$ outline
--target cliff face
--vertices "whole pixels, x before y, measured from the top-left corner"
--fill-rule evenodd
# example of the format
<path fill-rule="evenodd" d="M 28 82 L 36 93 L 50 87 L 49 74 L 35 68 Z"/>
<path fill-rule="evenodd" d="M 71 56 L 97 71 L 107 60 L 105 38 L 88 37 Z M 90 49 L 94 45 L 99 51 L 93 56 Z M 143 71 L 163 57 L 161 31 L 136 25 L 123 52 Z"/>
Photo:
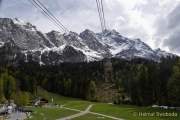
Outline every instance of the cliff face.
<path fill-rule="evenodd" d="M 37 30 L 35 26 L 30 23 L 25 23 L 17 19 L 0 18 L 0 49 L 1 61 L 17 61 L 21 60 L 26 62 L 31 61 L 39 62 L 39 64 L 50 65 L 58 64 L 64 62 L 84 62 L 101 60 L 108 57 L 108 58 L 113 57 L 122 59 L 126 59 L 141 58 L 148 59 L 156 61 L 159 61 L 161 57 L 171 57 L 175 55 L 159 50 L 161 49 L 155 50 L 151 49 L 148 45 L 141 41 L 142 40 L 136 39 L 132 40 L 122 36 L 117 31 L 113 30 L 107 30 L 102 33 L 94 33 L 93 31 L 87 30 L 83 31 L 82 33 L 78 34 L 74 32 L 70 32 L 67 34 L 62 34 L 56 31 L 52 31 L 46 34 L 42 33 L 43 32 Z"/>

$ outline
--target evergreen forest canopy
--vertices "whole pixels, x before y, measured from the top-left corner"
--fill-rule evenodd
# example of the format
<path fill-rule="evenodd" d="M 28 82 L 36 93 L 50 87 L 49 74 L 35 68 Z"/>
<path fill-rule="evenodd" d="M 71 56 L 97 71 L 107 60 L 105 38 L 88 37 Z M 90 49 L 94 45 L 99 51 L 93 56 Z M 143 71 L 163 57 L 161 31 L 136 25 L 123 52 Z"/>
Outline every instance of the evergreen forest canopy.
<path fill-rule="evenodd" d="M 97 88 L 103 83 L 107 82 L 105 81 L 104 66 L 104 61 L 96 61 L 98 62 L 82 63 L 63 63 L 59 65 L 53 66 L 41 66 L 37 63 L 32 62 L 26 63 L 22 62 L 15 66 L 13 65 L 1 64 L 0 71 L 0 102 L 2 103 L 8 100 L 14 100 L 16 104 L 21 105 L 26 105 L 30 103 L 31 96 L 36 96 L 37 88 L 40 87 L 45 89 L 51 92 L 57 93 L 61 95 L 95 101 L 99 101 L 97 98 Z M 180 58 L 168 58 L 162 59 L 159 63 L 142 59 L 136 59 L 129 61 L 117 59 L 112 59 L 112 65 L 113 69 L 112 74 L 113 81 L 107 81 L 110 84 L 114 85 L 118 92 L 117 96 L 113 98 L 113 102 L 117 104 L 125 103 L 137 105 L 142 106 L 146 106 L 154 104 L 162 105 L 175 106 L 180 106 Z"/>

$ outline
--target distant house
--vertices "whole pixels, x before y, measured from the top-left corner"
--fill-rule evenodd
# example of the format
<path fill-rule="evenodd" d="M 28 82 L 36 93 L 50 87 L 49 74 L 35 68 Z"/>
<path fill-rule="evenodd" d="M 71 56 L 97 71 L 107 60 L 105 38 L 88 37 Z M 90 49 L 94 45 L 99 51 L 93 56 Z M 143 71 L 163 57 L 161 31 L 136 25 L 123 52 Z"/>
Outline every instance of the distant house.
<path fill-rule="evenodd" d="M 43 98 L 39 98 L 34 101 L 34 106 L 43 106 L 49 103 L 49 101 L 47 99 Z"/>

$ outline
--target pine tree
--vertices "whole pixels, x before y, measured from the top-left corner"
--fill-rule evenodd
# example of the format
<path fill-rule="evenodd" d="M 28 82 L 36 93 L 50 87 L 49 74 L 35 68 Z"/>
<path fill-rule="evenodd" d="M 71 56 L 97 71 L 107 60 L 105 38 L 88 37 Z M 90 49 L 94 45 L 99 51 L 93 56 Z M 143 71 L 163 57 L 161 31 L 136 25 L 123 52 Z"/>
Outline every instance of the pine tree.
<path fill-rule="evenodd" d="M 15 103 L 19 106 L 24 106 L 29 104 L 30 103 L 29 99 L 30 101 L 29 93 L 25 92 L 19 91 L 17 93 L 13 93 L 12 96 L 13 99 Z"/>
<path fill-rule="evenodd" d="M 3 73 L 1 76 L 2 81 L 3 79 L 3 88 L 4 94 L 6 98 L 6 99 L 10 99 L 12 94 L 16 92 L 16 82 L 15 78 L 10 75 L 6 72 L 7 73 Z"/>
<path fill-rule="evenodd" d="M 64 90 L 65 94 L 66 95 L 70 95 L 71 91 L 71 86 L 72 82 L 71 84 L 71 79 L 66 79 L 68 80 L 64 80 L 64 86 L 65 92 Z"/>
<path fill-rule="evenodd" d="M 90 82 L 87 93 L 87 97 L 85 97 L 89 100 L 94 101 L 96 100 L 96 85 L 95 81 L 90 81 Z"/>
<path fill-rule="evenodd" d="M 177 64 L 177 65 L 174 66 L 173 70 L 173 74 L 168 83 L 168 95 L 170 104 L 174 106 L 180 106 L 180 60 Z"/>
<path fill-rule="evenodd" d="M 1 103 L 5 101 L 4 91 L 3 88 L 4 90 L 3 80 L 4 79 L 0 78 L 0 103 Z"/>

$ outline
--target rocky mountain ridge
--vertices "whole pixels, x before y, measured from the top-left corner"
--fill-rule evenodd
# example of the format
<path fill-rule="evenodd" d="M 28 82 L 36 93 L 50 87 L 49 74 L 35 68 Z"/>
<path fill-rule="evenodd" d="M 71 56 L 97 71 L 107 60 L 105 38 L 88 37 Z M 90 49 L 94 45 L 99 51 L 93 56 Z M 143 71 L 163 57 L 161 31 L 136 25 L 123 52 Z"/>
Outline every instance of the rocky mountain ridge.
<path fill-rule="evenodd" d="M 168 53 L 159 49 L 158 50 L 154 50 L 147 45 L 139 39 L 132 40 L 128 38 L 121 36 L 117 31 L 113 30 L 107 30 L 101 33 L 95 33 L 89 30 L 88 29 L 79 34 L 72 32 L 61 34 L 60 32 L 54 31 L 45 34 L 38 30 L 35 26 L 30 23 L 23 22 L 18 19 L 0 18 L 0 57 L 4 56 L 5 61 L 11 59 L 17 61 L 14 59 L 25 61 L 25 62 L 32 61 L 38 62 L 42 65 L 51 65 L 58 64 L 64 62 L 83 62 L 96 61 L 101 60 L 105 58 L 113 58 L 111 57 L 130 60 L 136 58 L 142 58 L 151 60 L 158 61 L 163 57 L 171 57 L 175 54 Z"/>

